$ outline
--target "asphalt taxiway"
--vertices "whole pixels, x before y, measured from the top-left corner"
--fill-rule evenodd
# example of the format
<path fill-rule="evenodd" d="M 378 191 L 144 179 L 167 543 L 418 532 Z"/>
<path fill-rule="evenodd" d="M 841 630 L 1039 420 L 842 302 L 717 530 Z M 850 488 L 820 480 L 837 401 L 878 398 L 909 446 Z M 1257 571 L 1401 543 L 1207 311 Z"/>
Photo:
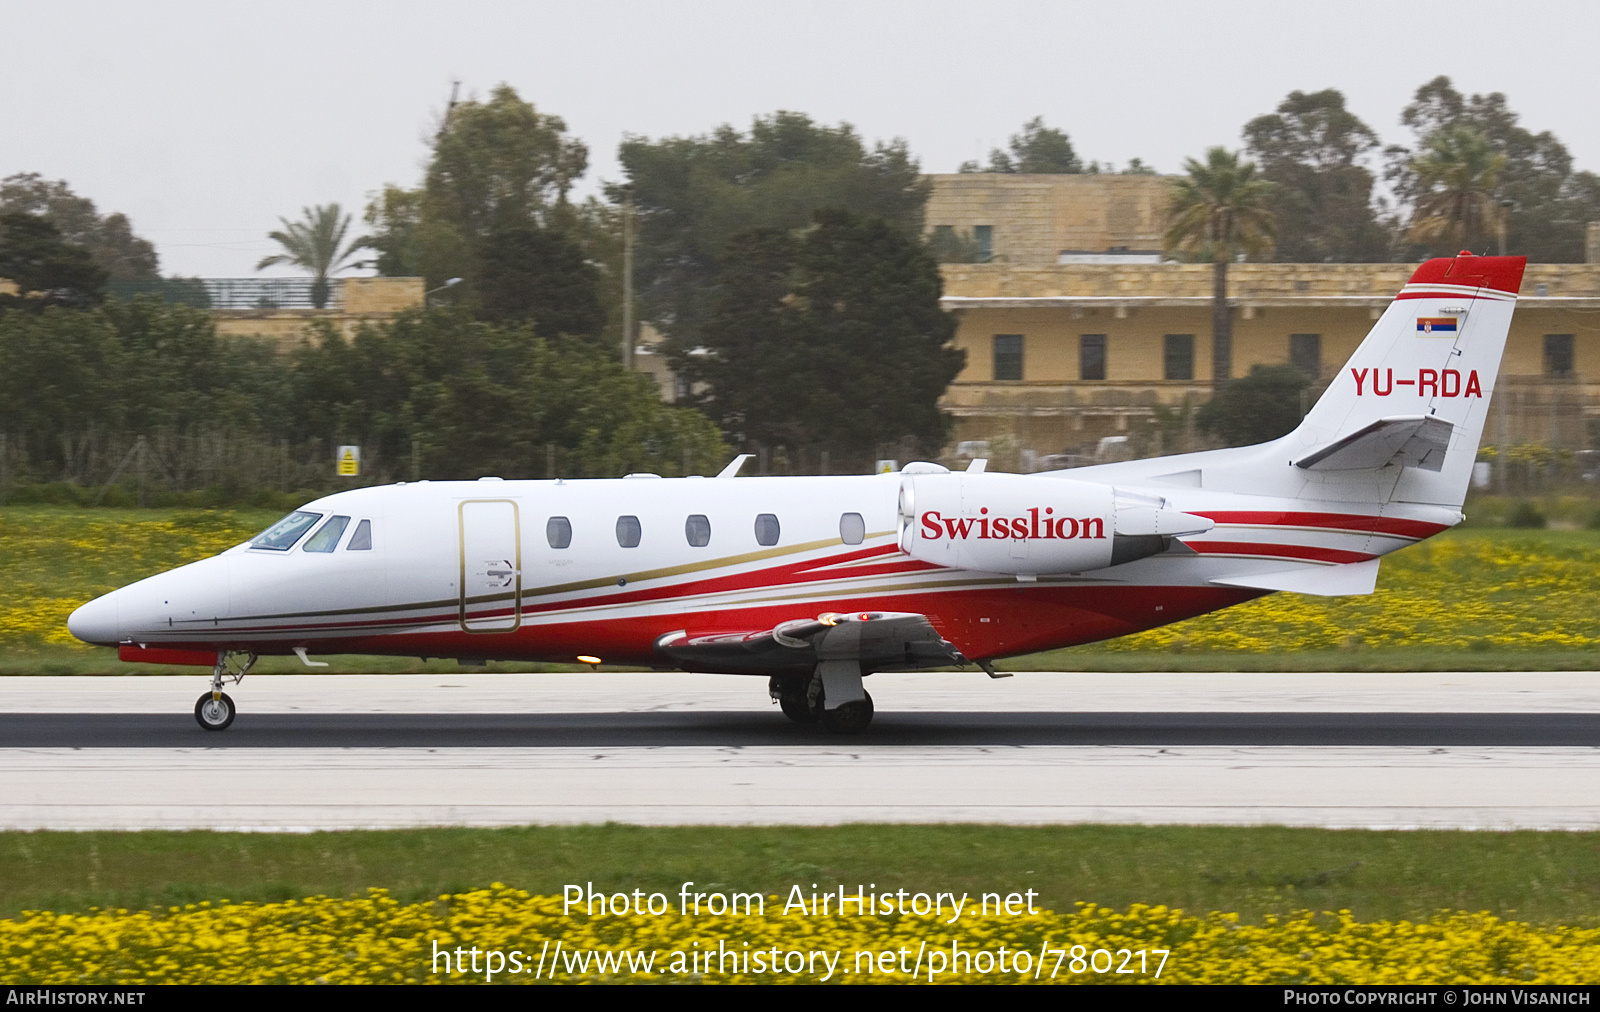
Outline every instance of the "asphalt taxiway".
<path fill-rule="evenodd" d="M 1600 673 L 1192 674 L 1027 673 L 993 682 L 979 674 L 877 675 L 867 681 L 879 714 L 866 734 L 846 739 L 790 724 L 766 698 L 764 680 L 674 673 L 516 675 L 466 674 L 253 676 L 229 690 L 241 714 L 222 734 L 201 731 L 190 714 L 204 676 L 0 678 L 0 828 L 226 828 L 263 830 L 621 821 L 644 824 L 824 824 L 845 822 L 1159 823 L 1471 828 L 1600 829 Z"/>

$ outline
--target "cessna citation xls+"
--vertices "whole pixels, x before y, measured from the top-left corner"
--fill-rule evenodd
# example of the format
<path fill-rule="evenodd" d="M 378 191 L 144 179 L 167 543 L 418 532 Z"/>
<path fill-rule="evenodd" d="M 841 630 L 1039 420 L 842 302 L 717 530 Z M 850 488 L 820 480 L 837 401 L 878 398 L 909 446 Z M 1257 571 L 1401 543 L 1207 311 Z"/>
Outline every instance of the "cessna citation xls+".
<path fill-rule="evenodd" d="M 246 545 L 115 591 L 82 606 L 69 619 L 71 633 L 90 643 L 119 646 L 124 660 L 212 666 L 212 683 L 195 708 L 201 727 L 220 731 L 233 720 L 234 703 L 221 689 L 263 654 L 346 653 L 627 664 L 767 676 L 771 694 L 790 718 L 848 732 L 866 727 L 873 710 L 862 679 L 869 674 L 974 662 L 992 673 L 996 658 L 1118 637 L 1284 590 L 1325 596 L 1372 592 L 1381 556 L 1457 525 L 1526 260 L 1462 255 L 1422 263 L 1297 429 L 1266 444 L 1025 475 L 912 463 L 896 475 L 734 478 L 742 457 L 716 478 L 418 482 L 340 492 L 307 504 Z"/>

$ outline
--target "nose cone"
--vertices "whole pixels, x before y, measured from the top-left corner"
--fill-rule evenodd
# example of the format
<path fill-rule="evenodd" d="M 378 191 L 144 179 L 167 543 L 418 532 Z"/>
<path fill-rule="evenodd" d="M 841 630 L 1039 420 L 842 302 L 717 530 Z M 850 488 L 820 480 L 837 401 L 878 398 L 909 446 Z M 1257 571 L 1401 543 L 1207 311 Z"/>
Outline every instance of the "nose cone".
<path fill-rule="evenodd" d="M 73 612 L 68 620 L 68 628 L 72 635 L 81 640 L 95 645 L 117 646 L 121 639 L 117 594 L 113 592 L 84 604 Z"/>

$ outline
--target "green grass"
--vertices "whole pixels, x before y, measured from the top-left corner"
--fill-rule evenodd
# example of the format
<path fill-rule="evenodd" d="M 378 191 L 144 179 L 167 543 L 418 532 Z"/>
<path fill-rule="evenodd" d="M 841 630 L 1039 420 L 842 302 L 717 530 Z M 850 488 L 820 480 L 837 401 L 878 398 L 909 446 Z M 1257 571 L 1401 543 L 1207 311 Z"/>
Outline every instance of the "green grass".
<path fill-rule="evenodd" d="M 1005 892 L 1035 889 L 1041 905 L 1063 911 L 1084 900 L 1120 908 L 1137 902 L 1166 904 L 1195 912 L 1235 910 L 1251 921 L 1296 910 L 1350 910 L 1360 919 L 1425 918 L 1443 909 L 1491 912 L 1537 923 L 1594 924 L 1600 916 L 1600 833 L 1411 831 L 1391 832 L 1276 828 L 1079 826 L 1028 828 L 971 825 L 737 828 L 727 827 L 661 828 L 605 825 L 500 829 L 442 829 L 302 834 L 175 832 L 0 833 L 0 917 L 26 910 L 81 911 L 92 906 L 146 908 L 217 899 L 275 901 L 317 894 L 348 897 L 382 885 L 407 902 L 502 882 L 537 893 L 556 894 L 569 882 L 614 892 L 638 888 L 676 896 L 682 882 L 784 895 L 793 884 L 930 891 Z"/>

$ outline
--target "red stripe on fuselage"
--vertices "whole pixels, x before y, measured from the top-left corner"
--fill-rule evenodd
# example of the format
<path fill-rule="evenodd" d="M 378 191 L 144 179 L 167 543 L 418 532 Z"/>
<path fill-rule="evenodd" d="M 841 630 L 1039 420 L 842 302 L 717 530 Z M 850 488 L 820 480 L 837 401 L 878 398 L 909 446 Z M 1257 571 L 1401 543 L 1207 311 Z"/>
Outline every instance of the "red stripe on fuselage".
<path fill-rule="evenodd" d="M 1377 557 L 1369 553 L 1325 548 L 1311 546 L 1204 540 L 1192 540 L 1184 543 L 1199 554 L 1220 554 L 1316 561 L 1340 564 L 1365 561 Z"/>
<path fill-rule="evenodd" d="M 1447 525 L 1410 519 L 1369 515 L 1284 511 L 1225 511 L 1193 510 L 1194 514 L 1207 517 L 1220 525 L 1254 525 L 1317 528 L 1402 537 L 1417 540 L 1421 540 L 1448 529 Z"/>

